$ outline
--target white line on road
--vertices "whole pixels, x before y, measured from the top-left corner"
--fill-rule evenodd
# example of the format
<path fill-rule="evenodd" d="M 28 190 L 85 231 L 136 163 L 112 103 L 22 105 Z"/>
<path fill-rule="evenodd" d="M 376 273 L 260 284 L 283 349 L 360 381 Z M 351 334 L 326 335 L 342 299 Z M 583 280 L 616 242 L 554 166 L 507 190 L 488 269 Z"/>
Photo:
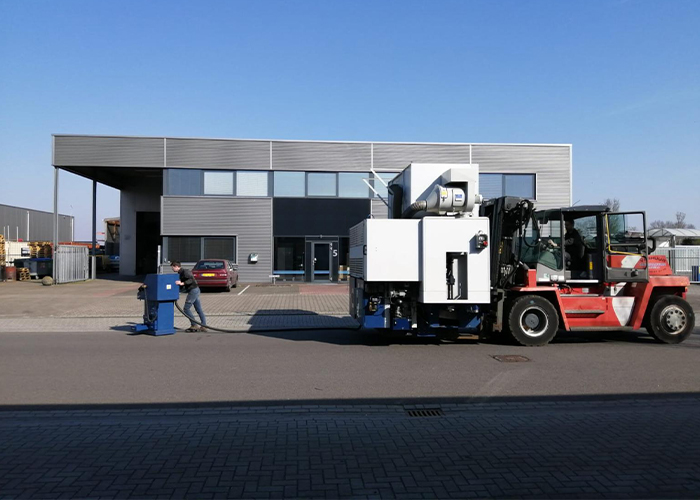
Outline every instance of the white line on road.
<path fill-rule="evenodd" d="M 246 286 L 242 291 L 241 291 L 236 295 L 240 295 L 244 293 L 251 285 Z"/>

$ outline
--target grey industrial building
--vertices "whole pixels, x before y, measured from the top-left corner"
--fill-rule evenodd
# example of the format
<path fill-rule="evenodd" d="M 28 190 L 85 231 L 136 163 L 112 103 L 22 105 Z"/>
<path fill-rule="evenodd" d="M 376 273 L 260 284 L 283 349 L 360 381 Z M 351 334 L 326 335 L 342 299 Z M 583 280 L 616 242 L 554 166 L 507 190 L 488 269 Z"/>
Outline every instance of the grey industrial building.
<path fill-rule="evenodd" d="M 306 281 L 336 281 L 344 278 L 348 262 L 348 228 L 367 217 L 386 217 L 385 186 L 376 177 L 389 179 L 412 162 L 437 163 L 474 163 L 480 166 L 479 191 L 487 198 L 506 194 L 532 198 L 541 209 L 572 204 L 572 159 L 571 144 L 499 144 L 347 142 L 57 135 L 53 136 L 53 166 L 121 190 L 120 272 L 129 275 L 155 272 L 158 245 L 162 246 L 164 259 L 191 263 L 206 257 L 229 258 L 238 264 L 241 282 L 269 282 L 271 276 Z"/>
<path fill-rule="evenodd" d="M 43 211 L 0 204 L 0 232 L 7 241 L 53 241 L 54 213 Z M 72 241 L 74 237 L 74 220 L 73 216 L 58 214 L 58 237 L 60 241 Z"/>

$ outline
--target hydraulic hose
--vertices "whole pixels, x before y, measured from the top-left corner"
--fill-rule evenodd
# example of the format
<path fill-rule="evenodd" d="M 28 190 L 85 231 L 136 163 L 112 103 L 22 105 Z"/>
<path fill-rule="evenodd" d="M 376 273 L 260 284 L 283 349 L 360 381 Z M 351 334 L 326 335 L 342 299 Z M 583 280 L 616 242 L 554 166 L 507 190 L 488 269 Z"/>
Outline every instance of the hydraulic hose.
<path fill-rule="evenodd" d="M 425 211 L 427 208 L 427 200 L 417 200 L 408 207 L 402 214 L 402 218 L 410 218 L 415 214 L 421 211 Z"/>
<path fill-rule="evenodd" d="M 248 330 L 250 329 L 225 329 L 213 327 L 209 325 L 205 325 L 188 316 L 180 306 L 178 301 L 175 301 L 176 308 L 190 321 L 209 330 L 225 333 L 255 333 L 278 332 L 303 331 L 337 330 L 341 330 L 356 331 L 360 329 L 361 325 L 354 327 L 305 327 L 283 328 L 271 328 Z"/>

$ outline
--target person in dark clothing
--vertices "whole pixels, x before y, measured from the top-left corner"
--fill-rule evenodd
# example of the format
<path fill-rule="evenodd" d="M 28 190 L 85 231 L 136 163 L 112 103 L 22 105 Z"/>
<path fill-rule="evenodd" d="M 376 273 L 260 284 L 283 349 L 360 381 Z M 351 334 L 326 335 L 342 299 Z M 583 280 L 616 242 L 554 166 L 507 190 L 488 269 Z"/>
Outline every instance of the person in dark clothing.
<path fill-rule="evenodd" d="M 570 270 L 585 271 L 585 264 L 584 260 L 585 252 L 585 245 L 580 233 L 575 229 L 573 220 L 565 220 L 564 225 L 566 231 L 564 237 L 564 247 L 565 267 Z M 548 242 L 549 246 L 555 248 L 559 246 L 550 239 Z"/>
<path fill-rule="evenodd" d="M 564 236 L 565 240 L 565 244 L 564 245 L 567 267 L 572 270 L 585 270 L 585 264 L 584 260 L 585 250 L 585 245 L 580 233 L 575 229 L 573 220 L 565 220 L 564 224 L 566 231 Z"/>
<path fill-rule="evenodd" d="M 187 269 L 183 269 L 180 262 L 174 260 L 171 264 L 171 269 L 179 275 L 179 280 L 175 282 L 188 294 L 185 301 L 184 312 L 191 322 L 191 326 L 185 331 L 190 332 L 200 331 L 204 332 L 208 331 L 205 326 L 198 327 L 194 322 L 194 317 L 191 311 L 193 305 L 200 319 L 201 324 L 206 326 L 206 319 L 201 307 L 200 296 L 200 289 L 191 271 Z"/>

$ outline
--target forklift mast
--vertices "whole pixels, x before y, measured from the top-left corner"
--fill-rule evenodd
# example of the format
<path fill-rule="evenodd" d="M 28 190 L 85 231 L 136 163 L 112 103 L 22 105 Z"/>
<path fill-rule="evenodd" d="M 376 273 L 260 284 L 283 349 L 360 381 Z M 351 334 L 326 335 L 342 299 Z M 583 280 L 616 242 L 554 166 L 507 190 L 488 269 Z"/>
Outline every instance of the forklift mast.
<path fill-rule="evenodd" d="M 489 218 L 492 244 L 491 250 L 491 260 L 492 266 L 490 272 L 491 286 L 493 291 L 503 290 L 521 284 L 523 273 L 518 272 L 521 268 L 526 271 L 527 267 L 520 259 L 520 254 L 524 245 L 523 236 L 529 222 L 533 220 L 534 205 L 532 201 L 524 198 L 507 196 L 487 200 L 480 206 L 480 215 Z"/>

